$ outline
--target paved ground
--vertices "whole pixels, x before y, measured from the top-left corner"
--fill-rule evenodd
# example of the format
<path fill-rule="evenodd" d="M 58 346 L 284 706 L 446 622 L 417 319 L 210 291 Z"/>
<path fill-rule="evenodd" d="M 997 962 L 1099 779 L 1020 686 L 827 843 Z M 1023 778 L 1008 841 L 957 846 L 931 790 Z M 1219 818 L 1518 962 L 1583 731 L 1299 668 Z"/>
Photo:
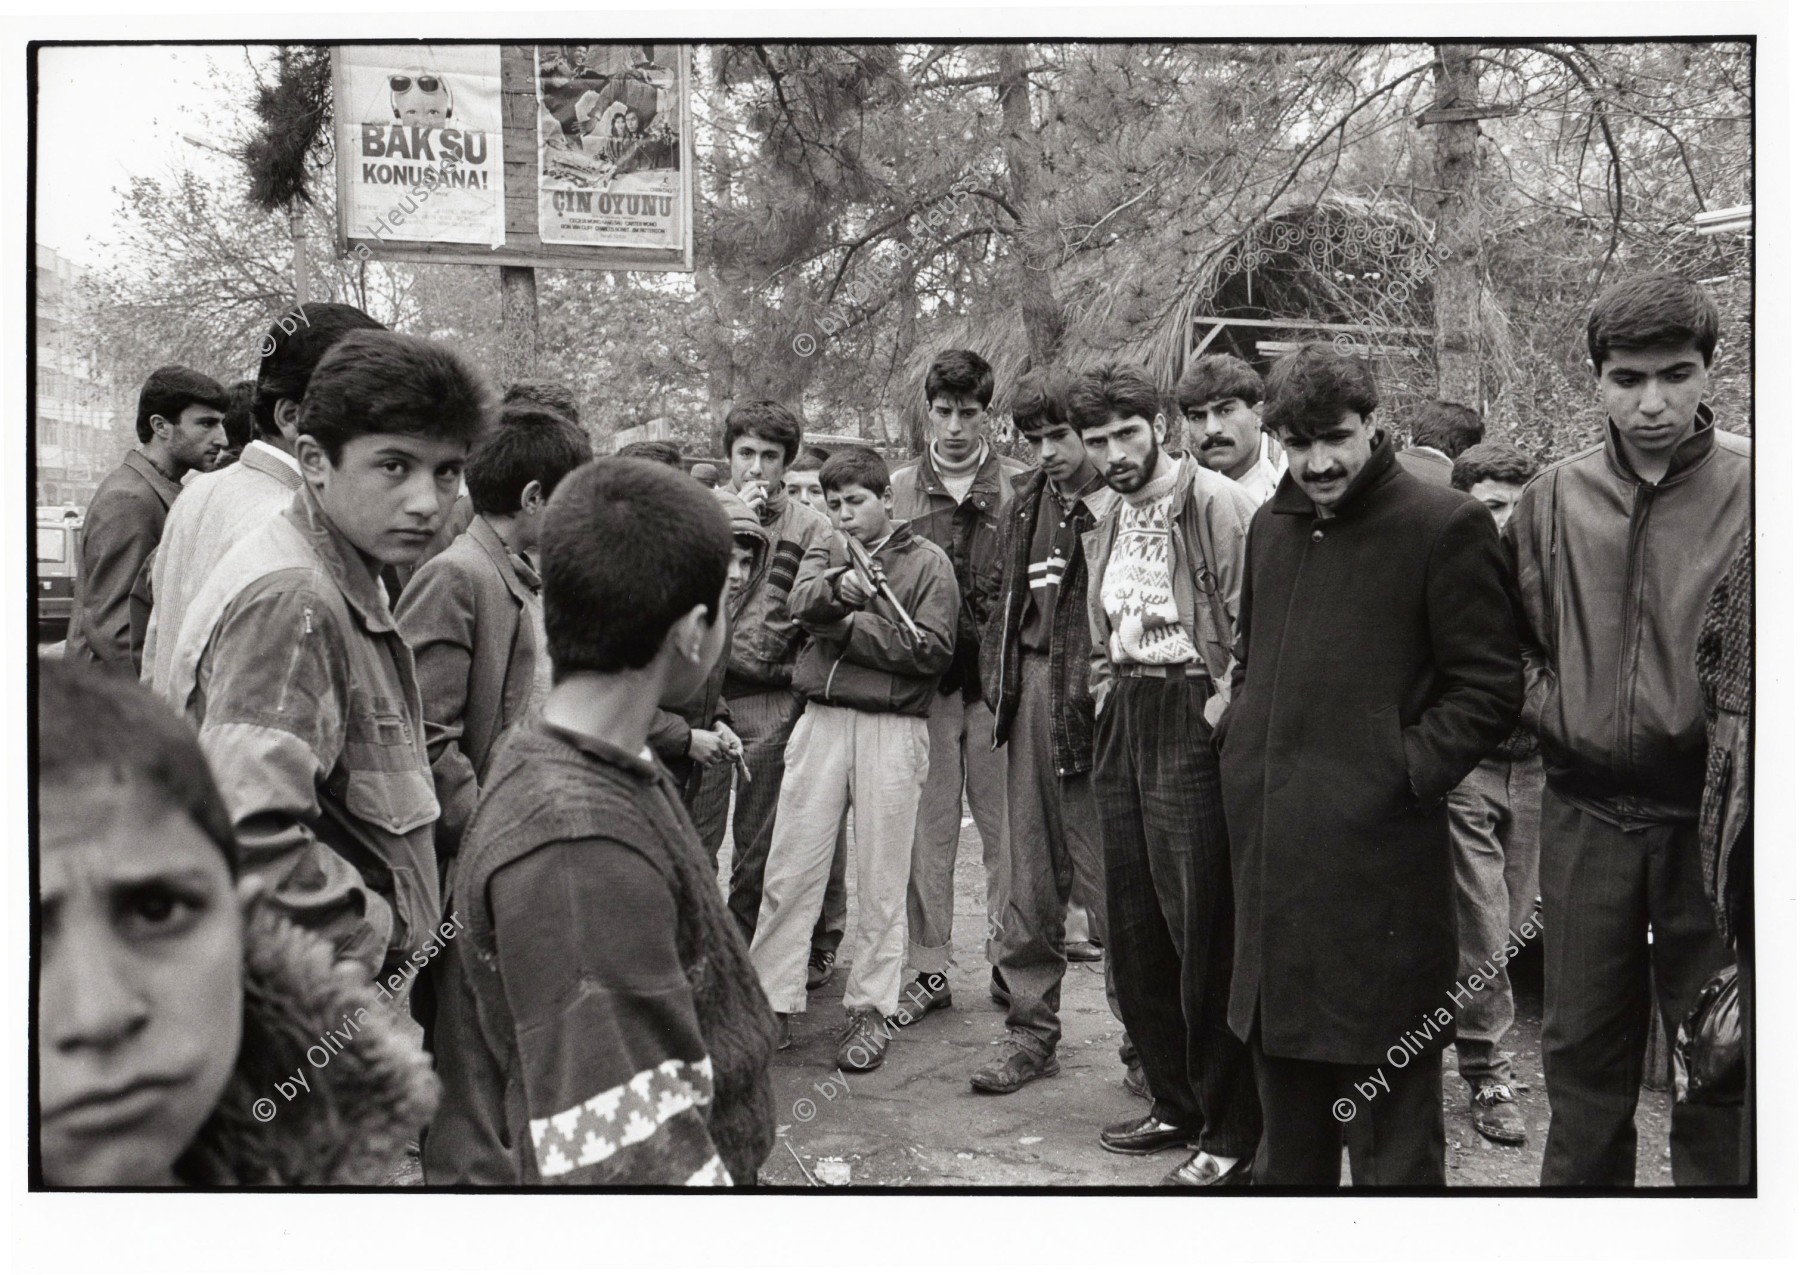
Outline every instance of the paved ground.
<path fill-rule="evenodd" d="M 1005 1034 L 1003 1011 L 987 998 L 988 968 L 981 952 L 985 913 L 979 842 L 972 825 L 965 824 L 958 862 L 953 1005 L 896 1034 L 883 1067 L 864 1074 L 839 1073 L 831 1059 L 842 1022 L 843 969 L 812 996 L 808 1013 L 792 1019 L 796 1046 L 776 1055 L 773 1073 L 778 1110 L 778 1142 L 760 1180 L 767 1185 L 811 1186 L 820 1158 L 843 1159 L 854 1185 L 981 1187 L 1064 1186 L 1113 1187 L 1150 1186 L 1181 1161 L 1177 1151 L 1140 1159 L 1109 1154 L 1096 1141 L 1101 1126 L 1141 1114 L 1146 1105 L 1123 1089 L 1119 1026 L 1106 1008 L 1100 965 L 1073 965 L 1063 990 L 1062 1074 L 1005 1096 L 982 1096 L 969 1089 L 968 1075 L 998 1049 Z M 1518 1022 L 1508 1040 L 1530 1136 L 1522 1149 L 1488 1143 L 1468 1124 L 1466 1087 L 1454 1072 L 1454 1053 L 1446 1054 L 1445 1107 L 1448 1179 L 1451 1186 L 1536 1187 L 1547 1120 L 1538 1038 L 1541 1024 L 1541 979 L 1534 961 L 1521 957 Z M 1668 1094 L 1645 1090 L 1640 1108 L 1640 1185 L 1668 1185 Z"/>

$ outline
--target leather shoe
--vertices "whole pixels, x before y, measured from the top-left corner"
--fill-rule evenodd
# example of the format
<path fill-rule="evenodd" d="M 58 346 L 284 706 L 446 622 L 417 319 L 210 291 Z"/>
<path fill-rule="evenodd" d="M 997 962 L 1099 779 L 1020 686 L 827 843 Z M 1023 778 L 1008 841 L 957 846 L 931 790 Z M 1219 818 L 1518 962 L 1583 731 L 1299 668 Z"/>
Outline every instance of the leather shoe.
<path fill-rule="evenodd" d="M 1251 1171 L 1253 1156 L 1244 1155 L 1228 1170 L 1220 1172 L 1218 1161 L 1206 1151 L 1197 1151 L 1192 1157 L 1162 1179 L 1161 1186 L 1208 1188 L 1212 1187 L 1252 1185 Z"/>
<path fill-rule="evenodd" d="M 1163 1122 L 1151 1115 L 1145 1116 L 1110 1126 L 1103 1130 L 1100 1139 L 1101 1144 L 1107 1151 L 1130 1155 L 1145 1155 L 1176 1147 L 1192 1145 L 1198 1132 Z"/>

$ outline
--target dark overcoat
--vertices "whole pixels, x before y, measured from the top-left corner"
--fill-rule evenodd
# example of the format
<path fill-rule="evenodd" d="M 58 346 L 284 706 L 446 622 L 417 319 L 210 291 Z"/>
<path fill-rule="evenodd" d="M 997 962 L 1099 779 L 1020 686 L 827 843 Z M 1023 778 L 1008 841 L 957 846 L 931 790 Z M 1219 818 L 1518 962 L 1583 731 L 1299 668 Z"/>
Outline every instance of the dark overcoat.
<path fill-rule="evenodd" d="M 1263 1044 L 1269 1055 L 1330 1063 L 1377 1063 L 1410 1033 L 1440 1048 L 1452 1033 L 1442 1025 L 1457 974 L 1452 852 L 1444 797 L 1512 729 L 1523 699 L 1521 652 L 1502 546 L 1488 511 L 1465 494 L 1421 481 L 1396 464 L 1391 442 L 1383 438 L 1331 518 L 1325 520 L 1289 474 L 1251 523 L 1240 603 L 1234 694 L 1218 733 L 1237 913 L 1229 1024 L 1245 1040 L 1259 1012 Z"/>

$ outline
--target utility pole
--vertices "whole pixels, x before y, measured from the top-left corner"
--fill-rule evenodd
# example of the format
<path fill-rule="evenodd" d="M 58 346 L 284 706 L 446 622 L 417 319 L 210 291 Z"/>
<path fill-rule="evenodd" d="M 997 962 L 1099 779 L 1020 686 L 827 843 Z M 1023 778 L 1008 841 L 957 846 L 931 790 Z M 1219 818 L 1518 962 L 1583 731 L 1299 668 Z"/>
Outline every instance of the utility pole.
<path fill-rule="evenodd" d="M 306 305 L 311 300 L 308 281 L 309 261 L 303 202 L 297 198 L 288 206 L 292 252 L 292 263 L 291 267 L 296 306 Z M 189 145 L 218 154 L 239 164 L 244 163 L 241 156 L 217 146 L 191 133 L 183 132 L 180 137 Z"/>
<path fill-rule="evenodd" d="M 290 226 L 293 244 L 292 266 L 297 307 L 307 305 L 310 300 L 308 276 L 309 272 L 308 248 L 303 205 L 297 199 L 289 208 Z"/>
<path fill-rule="evenodd" d="M 535 377 L 540 371 L 541 354 L 535 268 L 527 266 L 501 266 L 501 378 L 503 383 Z M 502 76 L 502 128 L 510 146 L 519 138 L 536 139 L 538 124 L 533 46 L 508 44 L 501 46 Z M 513 169 L 516 160 L 507 163 Z"/>

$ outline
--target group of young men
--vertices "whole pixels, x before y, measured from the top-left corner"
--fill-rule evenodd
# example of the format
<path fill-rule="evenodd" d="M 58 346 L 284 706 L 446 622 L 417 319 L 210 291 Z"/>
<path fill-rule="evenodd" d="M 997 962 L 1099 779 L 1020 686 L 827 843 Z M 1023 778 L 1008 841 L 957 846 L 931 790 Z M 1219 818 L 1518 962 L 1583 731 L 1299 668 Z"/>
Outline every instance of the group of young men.
<path fill-rule="evenodd" d="M 372 979 L 405 972 L 445 1090 L 421 1151 L 427 1182 L 747 1184 L 774 1142 L 768 1063 L 815 991 L 847 963 L 836 1065 L 868 1071 L 911 1026 L 952 1001 L 954 867 L 965 799 L 982 843 L 988 913 L 985 990 L 1006 1009 L 1006 1046 L 970 1074 L 975 1091 L 1002 1095 L 1056 1074 L 1071 915 L 1100 950 L 1130 1086 L 1150 1108 L 1099 1137 L 1121 1155 L 1187 1150 L 1166 1185 L 1337 1185 L 1344 1144 L 1358 1185 L 1443 1185 L 1442 1047 L 1454 1041 L 1475 1127 L 1494 1141 L 1525 1141 L 1502 1040 L 1513 1019 L 1506 963 L 1541 932 L 1545 950 L 1546 1185 L 1630 1185 L 1651 986 L 1670 1032 L 1727 955 L 1700 870 L 1708 721 L 1693 660 L 1703 611 L 1749 531 L 1749 447 L 1702 404 L 1718 321 L 1700 287 L 1669 275 L 1615 284 L 1589 317 L 1588 348 L 1607 419 L 1605 441 L 1549 467 L 1482 435 L 1478 415 L 1439 403 L 1413 417 L 1410 446 L 1381 424 L 1368 369 L 1325 345 L 1303 345 L 1262 377 L 1230 355 L 1200 358 L 1176 386 L 1185 453 L 1150 374 L 1130 364 L 1028 370 L 1005 396 L 1035 466 L 1006 457 L 992 436 L 993 370 L 973 351 L 940 353 L 923 385 L 931 445 L 896 471 L 868 447 L 807 452 L 801 418 L 771 400 L 736 404 L 724 423 L 728 481 L 710 492 L 669 448 L 595 462 L 569 395 L 537 382 L 510 387 L 503 406 L 459 354 L 330 304 L 270 332 L 251 407 L 257 435 L 237 463 L 179 486 L 179 467 L 203 468 L 226 401 L 207 377 L 164 368 L 146 386 L 128 529 L 97 499 L 88 540 L 112 556 L 84 579 L 69 657 L 132 659 L 128 595 L 148 601 L 140 676 L 193 722 L 232 816 L 245 868 L 267 878 L 275 904 Z M 1741 1108 L 1679 1105 L 1670 1137 L 1677 1184 L 1740 1181 Z M 427 963 L 419 944 L 450 913 L 460 937 Z M 733 843 L 728 891 L 716 884 L 727 821 Z"/>

